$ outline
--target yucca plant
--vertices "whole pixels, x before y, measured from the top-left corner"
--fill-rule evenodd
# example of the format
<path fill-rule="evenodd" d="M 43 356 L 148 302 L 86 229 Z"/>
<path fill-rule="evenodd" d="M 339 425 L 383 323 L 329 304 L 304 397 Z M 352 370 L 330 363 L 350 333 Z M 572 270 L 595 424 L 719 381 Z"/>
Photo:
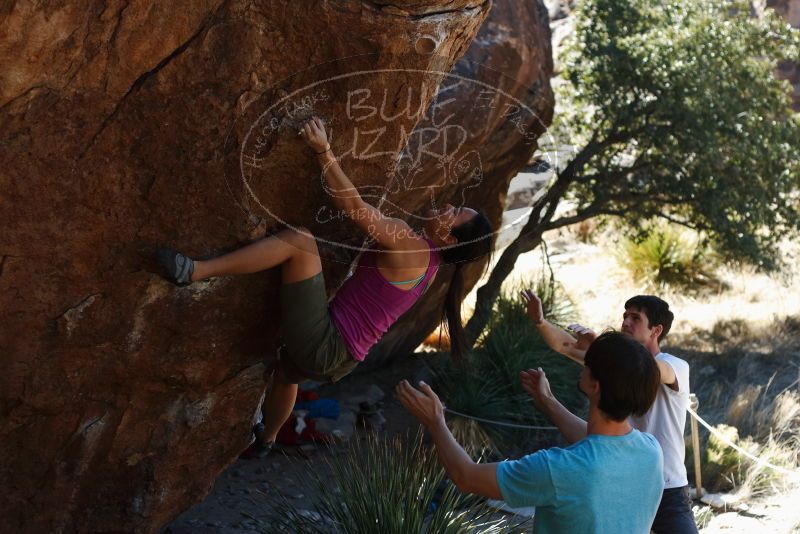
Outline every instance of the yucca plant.
<path fill-rule="evenodd" d="M 553 324 L 566 324 L 575 314 L 574 305 L 566 295 L 561 285 L 556 282 L 552 271 L 549 267 L 549 259 L 545 252 L 541 274 L 536 277 L 529 279 L 522 278 L 505 284 L 495 303 L 487 331 L 478 344 L 492 355 L 508 355 L 548 349 L 527 317 L 526 305 L 520 297 L 522 291 L 528 289 L 533 290 L 541 300 L 544 316 Z"/>
<path fill-rule="evenodd" d="M 523 401 L 513 384 L 498 374 L 487 374 L 478 363 L 482 351 L 469 353 L 463 365 L 454 365 L 448 361 L 436 369 L 436 389 L 448 409 L 479 418 L 512 421 L 519 420 L 519 408 Z M 506 444 L 518 435 L 502 426 L 490 425 L 448 413 L 448 425 L 457 441 L 474 457 L 482 456 L 487 453 L 499 453 L 498 444 Z"/>
<path fill-rule="evenodd" d="M 449 409 L 473 417 L 522 425 L 547 426 L 551 424 L 534 406 L 529 396 L 521 387 L 518 373 L 524 369 L 542 367 L 546 372 L 554 394 L 571 410 L 584 413 L 586 402 L 576 387 L 580 371 L 580 366 L 548 348 L 527 317 L 525 305 L 518 294 L 523 288 L 533 288 L 542 299 L 546 316 L 556 322 L 565 322 L 572 313 L 572 305 L 552 277 L 542 276 L 535 280 L 508 284 L 496 302 L 488 331 L 482 338 L 479 345 L 458 365 L 445 360 L 435 369 L 437 390 Z M 458 440 L 472 453 L 493 456 L 513 456 L 529 451 L 536 442 L 551 441 L 558 435 L 552 431 L 527 431 L 448 413 L 448 423 Z"/>
<path fill-rule="evenodd" d="M 678 230 L 669 224 L 656 224 L 647 229 L 643 236 L 624 241 L 617 255 L 619 261 L 632 274 L 635 279 L 649 289 L 661 290 L 668 286 L 688 290 L 697 291 L 705 289 L 717 290 L 725 287 L 714 272 L 716 261 L 713 256 L 697 237 L 686 232 Z"/>
<path fill-rule="evenodd" d="M 489 322 L 490 327 L 496 326 L 500 323 L 508 325 L 510 320 L 514 325 L 521 323 L 528 324 L 525 312 L 525 304 L 519 297 L 521 291 L 528 289 L 533 290 L 541 300 L 544 314 L 549 321 L 556 324 L 562 324 L 574 318 L 576 311 L 573 303 L 566 294 L 562 285 L 557 282 L 550 261 L 547 247 L 543 246 L 542 266 L 540 272 L 536 275 L 527 278 L 523 277 L 505 282 L 495 302 L 492 315 Z"/>
<path fill-rule="evenodd" d="M 422 443 L 422 433 L 418 432 L 416 436 L 406 440 L 399 437 L 388 440 L 374 434 L 362 441 L 353 440 L 344 453 L 332 456 L 329 462 L 330 473 L 326 476 L 310 470 L 309 477 L 318 488 L 321 496 L 312 513 L 296 510 L 285 496 L 272 505 L 269 532 L 273 532 L 276 527 L 299 533 L 318 533 L 373 534 L 377 532 L 389 532 L 399 534 L 462 534 L 476 532 L 500 533 L 510 531 L 510 527 L 502 525 L 502 520 L 489 518 L 493 510 L 484 506 L 480 498 L 463 494 L 446 481 L 444 472 L 437 461 L 435 453 Z"/>

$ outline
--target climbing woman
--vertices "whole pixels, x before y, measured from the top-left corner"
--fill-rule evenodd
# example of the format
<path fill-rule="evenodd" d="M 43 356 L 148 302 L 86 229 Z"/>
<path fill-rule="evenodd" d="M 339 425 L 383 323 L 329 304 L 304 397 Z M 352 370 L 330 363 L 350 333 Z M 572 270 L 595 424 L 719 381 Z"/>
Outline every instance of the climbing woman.
<path fill-rule="evenodd" d="M 441 262 L 453 264 L 455 269 L 443 306 L 454 356 L 458 358 L 465 345 L 460 313 L 463 285 L 462 266 L 491 252 L 492 228 L 484 215 L 466 207 L 449 206 L 427 212 L 423 231 L 414 231 L 403 220 L 386 217 L 376 208 L 364 201 L 338 164 L 321 121 L 315 117 L 303 124 L 299 134 L 316 154 L 328 190 L 336 207 L 374 241 L 375 245 L 361 254 L 355 271 L 343 284 L 332 301 L 328 303 L 321 262 L 314 236 L 305 228 L 287 229 L 214 259 L 198 261 L 172 250 L 159 250 L 158 259 L 167 279 L 181 285 L 217 276 L 252 273 L 279 266 L 282 274 L 281 297 L 285 350 L 276 364 L 271 385 L 265 399 L 263 427 L 257 427 L 256 441 L 250 449 L 258 456 L 265 456 L 271 448 L 279 429 L 291 414 L 296 398 L 298 383 L 309 379 L 333 382 L 350 373 L 394 322 L 416 302 L 434 278 Z"/>

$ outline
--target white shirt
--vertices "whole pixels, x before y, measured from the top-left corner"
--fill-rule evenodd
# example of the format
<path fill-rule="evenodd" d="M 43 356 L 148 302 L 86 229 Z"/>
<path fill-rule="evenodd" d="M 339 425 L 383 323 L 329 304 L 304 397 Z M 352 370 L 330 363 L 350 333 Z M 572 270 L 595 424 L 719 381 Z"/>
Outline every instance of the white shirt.
<path fill-rule="evenodd" d="M 672 355 L 662 352 L 654 357 L 664 362 L 671 366 L 676 374 L 678 391 L 665 384 L 660 385 L 654 404 L 643 417 L 630 417 L 633 426 L 638 430 L 652 434 L 661 446 L 663 454 L 664 475 L 665 489 L 677 488 L 688 485 L 687 473 L 684 462 L 685 452 L 684 432 L 689 401 L 689 366 L 687 362 Z"/>

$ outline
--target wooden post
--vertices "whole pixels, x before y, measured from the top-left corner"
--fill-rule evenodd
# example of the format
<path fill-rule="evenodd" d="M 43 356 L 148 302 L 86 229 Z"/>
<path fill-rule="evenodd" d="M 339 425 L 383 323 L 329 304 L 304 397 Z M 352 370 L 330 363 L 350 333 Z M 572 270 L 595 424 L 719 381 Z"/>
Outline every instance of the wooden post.
<path fill-rule="evenodd" d="M 698 425 L 697 420 L 690 414 L 690 418 L 692 445 L 694 460 L 696 492 L 696 498 L 699 499 L 703 496 L 701 472 L 699 436 Z M 699 402 L 695 394 L 691 393 L 690 396 L 690 408 L 696 413 L 698 412 Z"/>

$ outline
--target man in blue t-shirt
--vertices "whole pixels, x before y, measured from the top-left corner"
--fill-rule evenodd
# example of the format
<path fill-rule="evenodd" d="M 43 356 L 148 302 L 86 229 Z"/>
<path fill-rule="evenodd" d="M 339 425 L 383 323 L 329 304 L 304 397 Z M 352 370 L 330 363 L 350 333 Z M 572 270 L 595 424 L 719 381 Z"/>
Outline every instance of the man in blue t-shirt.
<path fill-rule="evenodd" d="M 440 461 L 451 479 L 461 491 L 504 500 L 513 507 L 536 506 L 534 532 L 647 534 L 657 510 L 663 488 L 661 449 L 653 436 L 633 429 L 628 422 L 628 416 L 644 414 L 654 402 L 660 382 L 659 371 L 652 357 L 640 343 L 621 333 L 606 333 L 597 338 L 586 351 L 585 366 L 580 377 L 579 388 L 590 400 L 586 437 L 566 448 L 553 448 L 536 452 L 519 460 L 485 464 L 475 463 L 455 440 L 446 425 L 441 402 L 429 386 L 421 382 L 419 392 L 404 380 L 395 388 L 398 399 L 431 433 Z M 525 371 L 521 376 L 524 388 L 550 389 L 545 374 L 539 369 Z"/>

